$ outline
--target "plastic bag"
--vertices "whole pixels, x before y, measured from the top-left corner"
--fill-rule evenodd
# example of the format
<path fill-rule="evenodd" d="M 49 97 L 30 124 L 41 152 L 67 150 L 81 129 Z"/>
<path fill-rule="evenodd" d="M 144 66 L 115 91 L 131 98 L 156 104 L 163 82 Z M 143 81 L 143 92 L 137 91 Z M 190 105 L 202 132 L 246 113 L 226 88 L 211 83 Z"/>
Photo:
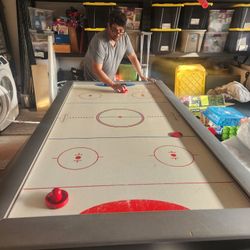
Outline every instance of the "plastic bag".
<path fill-rule="evenodd" d="M 216 95 L 221 94 L 223 95 L 225 99 L 234 99 L 238 101 L 243 103 L 245 102 L 249 102 L 250 100 L 250 93 L 246 87 L 245 87 L 240 83 L 236 81 L 234 81 L 219 87 L 217 87 L 214 89 L 209 90 L 207 93 L 209 95 Z"/>
<path fill-rule="evenodd" d="M 236 156 L 241 163 L 246 167 L 250 169 L 250 118 L 245 118 L 247 119 L 241 119 L 244 120 L 241 124 L 237 134 L 238 135 L 222 142 L 223 145 L 228 148 L 229 151 Z"/>
<path fill-rule="evenodd" d="M 250 150 L 250 118 L 245 118 L 247 119 L 243 119 L 243 121 L 242 121 L 238 131 L 237 134 L 238 139 Z"/>

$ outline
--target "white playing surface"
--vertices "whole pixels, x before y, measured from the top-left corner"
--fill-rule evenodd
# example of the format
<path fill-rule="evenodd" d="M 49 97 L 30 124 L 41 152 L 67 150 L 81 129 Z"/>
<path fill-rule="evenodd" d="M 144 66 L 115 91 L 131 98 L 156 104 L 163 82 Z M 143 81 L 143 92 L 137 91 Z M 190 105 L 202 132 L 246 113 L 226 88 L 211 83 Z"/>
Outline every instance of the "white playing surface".
<path fill-rule="evenodd" d="M 40 151 L 34 161 L 26 180 L 10 210 L 8 217 L 27 217 L 78 214 L 87 209 L 104 203 L 124 200 L 141 199 L 165 201 L 186 207 L 190 209 L 215 209 L 245 207 L 249 207 L 250 203 L 247 197 L 218 161 L 154 84 L 130 86 L 127 94 L 114 94 L 110 88 L 91 85 L 86 85 L 75 83 L 64 103 Z M 69 202 L 65 207 L 53 210 L 47 208 L 44 201 L 45 196 L 55 187 L 60 187 L 69 193 Z M 178 130 L 184 134 L 182 138 L 170 138 L 167 133 Z"/>

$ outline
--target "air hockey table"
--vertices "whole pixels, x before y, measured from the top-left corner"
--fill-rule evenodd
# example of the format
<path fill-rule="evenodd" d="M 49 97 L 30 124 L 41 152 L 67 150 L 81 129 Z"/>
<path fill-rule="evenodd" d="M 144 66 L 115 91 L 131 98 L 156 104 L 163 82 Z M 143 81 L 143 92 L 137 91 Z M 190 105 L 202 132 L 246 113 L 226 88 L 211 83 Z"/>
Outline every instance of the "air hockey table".
<path fill-rule="evenodd" d="M 100 83 L 90 82 L 68 82 L 60 92 L 27 144 L 11 163 L 7 174 L 0 183 L 0 249 L 48 249 L 77 248 L 126 249 L 148 249 L 155 245 L 166 246 L 173 243 L 187 245 L 217 242 L 221 244 L 219 248 L 234 244 L 239 247 L 243 244 L 250 246 L 250 169 L 243 165 L 187 110 L 161 80 L 154 82 L 133 82 L 128 84 L 128 94 L 119 94 Z M 56 187 L 68 192 L 68 202 L 61 208 L 51 209 L 46 206 L 45 197 Z"/>

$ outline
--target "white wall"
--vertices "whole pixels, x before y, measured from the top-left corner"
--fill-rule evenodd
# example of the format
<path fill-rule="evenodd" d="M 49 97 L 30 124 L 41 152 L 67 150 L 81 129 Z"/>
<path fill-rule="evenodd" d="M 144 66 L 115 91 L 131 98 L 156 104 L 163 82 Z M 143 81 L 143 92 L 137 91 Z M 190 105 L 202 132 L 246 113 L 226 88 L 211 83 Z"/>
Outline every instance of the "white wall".
<path fill-rule="evenodd" d="M 20 69 L 20 65 L 19 46 L 18 36 L 17 21 L 16 2 L 16 0 L 2 0 L 2 1 L 4 8 L 5 18 L 7 23 L 7 27 L 11 45 L 10 43 L 14 59 L 17 72 L 16 81 L 17 81 L 17 85 L 21 85 Z"/>

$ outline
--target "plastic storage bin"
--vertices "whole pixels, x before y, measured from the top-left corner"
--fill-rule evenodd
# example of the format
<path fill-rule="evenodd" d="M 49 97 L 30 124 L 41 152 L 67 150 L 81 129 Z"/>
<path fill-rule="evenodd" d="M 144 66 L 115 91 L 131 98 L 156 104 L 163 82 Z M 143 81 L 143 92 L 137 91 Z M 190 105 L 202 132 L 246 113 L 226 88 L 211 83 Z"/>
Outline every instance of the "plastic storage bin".
<path fill-rule="evenodd" d="M 48 42 L 48 36 L 50 35 L 54 37 L 54 32 L 50 31 L 45 31 L 41 33 L 36 31 L 37 30 L 29 30 L 32 43 L 33 42 Z"/>
<path fill-rule="evenodd" d="M 208 107 L 203 113 L 203 114 L 207 119 L 211 121 L 217 126 L 223 127 L 226 126 L 238 126 L 240 122 L 241 119 L 245 117 L 245 116 L 234 108 L 232 107 L 220 107 L 210 106 L 212 107 Z"/>
<path fill-rule="evenodd" d="M 128 35 L 130 39 L 132 45 L 136 54 L 137 53 L 139 52 L 139 47 L 140 35 L 140 31 L 134 30 L 127 30 L 126 32 Z"/>
<path fill-rule="evenodd" d="M 229 33 L 225 48 L 226 50 L 230 52 L 247 51 L 249 52 L 250 50 L 250 29 L 241 29 L 231 28 L 233 29 L 229 29 Z"/>
<path fill-rule="evenodd" d="M 152 10 L 151 27 L 154 28 L 173 28 L 177 28 L 179 20 L 181 8 L 182 7 L 185 5 L 181 4 L 169 4 L 171 3 L 160 4 L 156 3 L 158 4 L 152 4 Z"/>
<path fill-rule="evenodd" d="M 183 29 L 207 29 L 208 24 L 209 8 L 203 9 L 199 3 L 184 3 L 184 7 L 181 10 L 180 20 L 179 24 L 180 23 L 179 27 Z M 214 4 L 210 3 L 209 2 L 209 6 L 211 6 Z"/>
<path fill-rule="evenodd" d="M 59 34 L 55 34 L 55 39 L 54 39 L 56 44 L 63 44 L 67 43 L 65 44 L 69 43 L 68 44 L 70 43 L 70 39 L 69 35 Z"/>
<path fill-rule="evenodd" d="M 250 28 L 250 4 L 237 4 L 233 5 L 235 12 L 234 10 L 234 15 L 233 15 L 230 27 L 233 28 Z"/>
<path fill-rule="evenodd" d="M 198 96 L 187 96 L 180 98 L 180 100 L 184 105 L 188 107 L 188 108 L 195 116 L 199 116 L 200 117 L 202 111 L 206 110 L 209 106 L 225 106 L 225 101 L 223 95 L 202 95 Z"/>
<path fill-rule="evenodd" d="M 178 34 L 181 30 L 182 29 L 158 29 L 154 28 L 150 30 L 154 33 L 152 35 L 151 48 L 151 52 L 155 54 L 164 54 L 175 51 Z"/>
<path fill-rule="evenodd" d="M 224 10 L 220 9 L 222 10 L 209 10 L 209 20 L 208 31 L 211 32 L 225 32 L 229 29 L 232 18 L 234 11 L 235 10 Z"/>
<path fill-rule="evenodd" d="M 120 10 L 125 14 L 127 18 L 127 22 L 126 26 L 127 30 L 139 30 L 140 28 L 141 19 L 142 13 L 142 8 L 123 7 L 122 7 L 119 7 Z"/>
<path fill-rule="evenodd" d="M 48 42 L 32 42 L 33 51 L 35 52 L 38 51 L 48 52 Z"/>
<path fill-rule="evenodd" d="M 86 26 L 89 28 L 105 28 L 107 24 L 109 15 L 110 13 L 116 5 L 116 3 L 112 2 L 106 2 L 108 3 L 102 2 L 83 2 L 83 4 L 86 10 L 87 24 Z"/>
<path fill-rule="evenodd" d="M 31 29 L 38 30 L 51 30 L 53 22 L 53 11 L 51 10 L 42 9 L 30 7 L 28 7 L 29 11 L 30 21 L 31 25 Z"/>
<path fill-rule="evenodd" d="M 54 32 L 50 31 L 47 31 L 47 30 L 42 33 L 38 32 L 35 30 L 29 30 L 34 54 L 36 58 L 40 58 L 47 59 L 48 51 L 48 36 L 52 36 L 52 40 L 54 37 Z"/>
<path fill-rule="evenodd" d="M 219 53 L 224 51 L 224 49 L 228 34 L 228 32 L 206 32 L 203 45 L 203 52 L 214 53 Z"/>
<path fill-rule="evenodd" d="M 89 43 L 95 34 L 98 32 L 105 30 L 105 28 L 85 28 L 84 30 L 86 35 L 88 44 L 89 44 Z"/>
<path fill-rule="evenodd" d="M 181 46 L 180 50 L 183 52 L 200 52 L 201 47 L 205 32 L 207 31 L 205 30 L 182 30 L 181 33 Z"/>
<path fill-rule="evenodd" d="M 117 80 L 130 81 L 136 81 L 137 79 L 137 74 L 135 70 L 131 64 L 120 64 L 119 68 L 118 69 L 117 75 L 116 76 Z"/>
<path fill-rule="evenodd" d="M 177 97 L 189 96 L 193 96 L 204 95 L 205 91 L 205 83 L 206 71 L 204 67 L 202 65 L 198 64 L 194 64 L 190 65 L 180 65 L 176 68 L 175 73 L 175 83 L 174 92 Z"/>

